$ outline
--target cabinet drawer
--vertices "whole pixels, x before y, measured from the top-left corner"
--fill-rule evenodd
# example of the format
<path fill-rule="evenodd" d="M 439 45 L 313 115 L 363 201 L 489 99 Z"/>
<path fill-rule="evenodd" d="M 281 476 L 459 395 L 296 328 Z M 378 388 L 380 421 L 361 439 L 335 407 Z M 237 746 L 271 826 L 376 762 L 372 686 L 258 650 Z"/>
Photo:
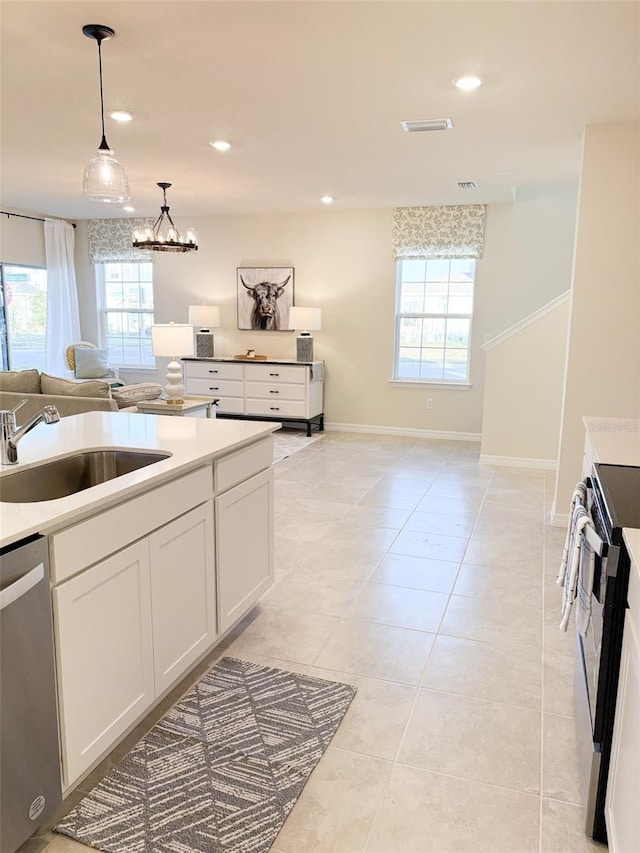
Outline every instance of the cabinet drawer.
<path fill-rule="evenodd" d="M 284 383 L 247 382 L 245 388 L 247 398 L 253 398 L 273 400 L 283 399 L 285 400 L 304 401 L 306 398 L 306 385 L 302 384 Z"/>
<path fill-rule="evenodd" d="M 230 363 L 218 362 L 196 362 L 188 361 L 183 363 L 185 364 L 185 376 L 189 379 L 207 379 L 211 378 L 242 381 L 243 379 L 243 365 Z"/>
<path fill-rule="evenodd" d="M 221 380 L 214 377 L 208 379 L 197 379 L 188 378 L 187 383 L 187 391 L 188 395 L 199 396 L 216 396 L 235 397 L 242 398 L 244 395 L 244 383 L 233 380 Z"/>
<path fill-rule="evenodd" d="M 246 404 L 247 414 L 260 415 L 277 418 L 277 417 L 306 418 L 306 405 L 304 401 L 275 400 L 247 399 Z"/>
<path fill-rule="evenodd" d="M 302 384 L 306 383 L 308 372 L 308 366 L 304 365 L 289 365 L 268 364 L 264 365 L 246 365 L 246 369 L 245 377 L 247 381 L 256 382 L 273 382 L 298 383 Z"/>
<path fill-rule="evenodd" d="M 244 398 L 232 397 L 220 397 L 217 406 L 213 408 L 220 413 L 237 414 L 244 414 Z"/>
<path fill-rule="evenodd" d="M 266 439 L 230 454 L 214 462 L 215 491 L 220 492 L 224 491 L 257 473 L 270 467 L 273 461 L 273 441 L 271 436 Z"/>
<path fill-rule="evenodd" d="M 212 480 L 210 466 L 205 466 L 172 482 L 134 498 L 51 536 L 51 564 L 52 580 L 56 584 L 135 541 L 192 508 L 210 499 L 212 495 Z"/>

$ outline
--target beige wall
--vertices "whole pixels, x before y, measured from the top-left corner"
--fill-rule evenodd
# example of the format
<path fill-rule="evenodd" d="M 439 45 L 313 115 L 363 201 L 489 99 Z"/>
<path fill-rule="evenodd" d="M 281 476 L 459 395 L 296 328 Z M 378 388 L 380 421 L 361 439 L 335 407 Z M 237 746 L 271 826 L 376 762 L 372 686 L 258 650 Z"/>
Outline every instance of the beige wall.
<path fill-rule="evenodd" d="M 583 163 L 579 196 L 570 324 L 558 469 L 554 509 L 561 515 L 566 513 L 574 484 L 580 478 L 584 439 L 582 416 L 636 417 L 640 415 L 640 275 L 639 252 L 640 125 L 635 122 L 587 127 L 584 136 Z"/>
<path fill-rule="evenodd" d="M 500 457 L 501 464 L 521 464 L 543 462 L 555 468 L 561 412 L 563 388 L 563 377 L 569 317 L 569 301 L 566 299 L 490 349 L 487 354 L 481 454 L 481 460 L 488 463 L 496 460 L 482 457 Z"/>
<path fill-rule="evenodd" d="M 391 210 L 323 210 L 315 214 L 292 214 L 206 217 L 188 220 L 198 228 L 200 251 L 191 255 L 158 255 L 154 275 L 156 322 L 187 322 L 189 303 L 205 302 L 221 306 L 222 328 L 215 332 L 215 355 L 235 355 L 250 347 L 269 356 L 295 358 L 295 333 L 239 332 L 236 327 L 236 266 L 290 265 L 295 268 L 295 304 L 320 307 L 323 313 L 323 330 L 314 334 L 316 357 L 327 361 L 325 410 L 328 422 L 479 434 L 481 429 L 484 388 L 484 354 L 480 348 L 486 334 L 497 334 L 563 292 L 569 287 L 575 218 L 576 188 L 560 187 L 520 195 L 518 203 L 488 206 L 484 257 L 478 264 L 472 347 L 472 387 L 469 391 L 401 388 L 390 384 L 394 333 L 395 267 L 391 257 Z M 94 282 L 81 261 L 78 270 L 83 335 L 91 340 L 96 338 Z M 426 410 L 426 397 L 434 398 L 434 410 Z M 141 373 L 129 375 L 131 380 L 149 378 Z M 160 364 L 160 378 L 163 382 L 164 366 Z"/>

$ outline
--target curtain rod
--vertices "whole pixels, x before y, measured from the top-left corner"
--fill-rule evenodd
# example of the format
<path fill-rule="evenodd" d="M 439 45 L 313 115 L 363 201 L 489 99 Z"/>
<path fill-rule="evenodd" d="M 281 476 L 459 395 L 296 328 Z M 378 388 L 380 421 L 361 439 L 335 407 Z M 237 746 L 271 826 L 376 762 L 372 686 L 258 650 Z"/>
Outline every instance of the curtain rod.
<path fill-rule="evenodd" d="M 31 216 L 22 214 L 14 213 L 1 210 L 0 213 L 1 215 L 5 215 L 8 217 L 17 217 L 31 220 L 44 222 L 46 221 L 44 218 Z M 76 227 L 75 223 L 71 223 L 73 228 L 77 228 Z M 60 221 L 66 221 L 65 219 Z"/>

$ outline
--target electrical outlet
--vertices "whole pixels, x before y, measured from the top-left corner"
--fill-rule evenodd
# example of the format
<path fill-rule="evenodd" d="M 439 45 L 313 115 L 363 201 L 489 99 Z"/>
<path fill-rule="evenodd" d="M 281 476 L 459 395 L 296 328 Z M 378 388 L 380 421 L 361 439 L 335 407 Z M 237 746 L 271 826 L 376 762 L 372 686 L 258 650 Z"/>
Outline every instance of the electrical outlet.
<path fill-rule="evenodd" d="M 431 411 L 434 407 L 434 403 L 433 398 L 427 398 L 426 403 L 426 409 Z"/>

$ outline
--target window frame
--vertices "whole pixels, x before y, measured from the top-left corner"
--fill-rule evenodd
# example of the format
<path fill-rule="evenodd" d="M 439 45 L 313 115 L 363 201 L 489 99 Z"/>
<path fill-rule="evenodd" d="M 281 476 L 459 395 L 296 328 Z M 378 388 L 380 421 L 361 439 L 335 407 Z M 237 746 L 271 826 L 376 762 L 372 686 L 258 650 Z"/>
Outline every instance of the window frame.
<path fill-rule="evenodd" d="M 152 262 L 122 261 L 106 261 L 95 264 L 95 272 L 98 315 L 98 341 L 101 348 L 108 348 L 108 318 L 109 314 L 149 315 L 154 320 L 155 306 L 151 309 L 143 308 L 107 308 L 106 303 L 106 266 L 113 264 L 129 264 L 150 263 Z M 142 372 L 147 371 L 155 373 L 157 368 L 156 359 L 152 356 L 153 363 L 138 363 L 111 361 L 109 362 L 120 371 L 129 371 Z M 155 304 L 155 291 L 153 291 L 154 300 Z M 152 275 L 152 289 L 154 284 Z"/>
<path fill-rule="evenodd" d="M 403 261 L 412 259 L 397 259 L 396 264 L 396 281 L 394 335 L 394 345 L 391 384 L 407 387 L 423 388 L 427 386 L 433 386 L 444 389 L 468 390 L 472 387 L 471 378 L 471 345 L 473 330 L 473 319 L 475 311 L 476 280 L 477 266 L 474 267 L 473 289 L 472 296 L 472 309 L 470 314 L 431 312 L 408 313 L 400 311 L 401 302 L 402 268 Z M 469 321 L 469 331 L 465 378 L 461 380 L 425 378 L 417 377 L 404 378 L 399 377 L 400 347 L 400 336 L 401 322 L 404 318 L 427 319 L 461 319 Z M 452 257 L 432 259 L 452 261 L 459 259 Z M 477 259 L 468 259 L 473 261 L 477 265 Z"/>

